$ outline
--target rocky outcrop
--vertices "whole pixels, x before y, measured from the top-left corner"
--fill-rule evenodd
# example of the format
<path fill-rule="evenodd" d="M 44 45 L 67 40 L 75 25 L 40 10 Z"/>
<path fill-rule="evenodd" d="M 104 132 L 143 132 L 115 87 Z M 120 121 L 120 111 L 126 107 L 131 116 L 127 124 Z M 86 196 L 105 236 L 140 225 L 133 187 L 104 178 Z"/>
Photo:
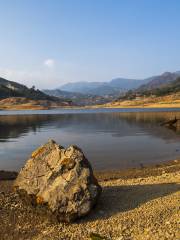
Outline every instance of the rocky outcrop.
<path fill-rule="evenodd" d="M 41 206 L 47 209 L 56 216 L 59 221 L 63 221 L 70 222 L 89 213 L 92 208 L 97 201 L 101 192 L 101 188 L 98 183 L 93 174 L 93 172 L 89 162 L 85 157 L 82 151 L 76 146 L 71 146 L 66 149 L 56 143 L 52 139 L 50 141 L 33 152 L 31 158 L 27 161 L 25 165 L 21 170 L 14 184 L 16 191 L 22 196 L 29 199 L 32 204 L 37 206 Z"/>

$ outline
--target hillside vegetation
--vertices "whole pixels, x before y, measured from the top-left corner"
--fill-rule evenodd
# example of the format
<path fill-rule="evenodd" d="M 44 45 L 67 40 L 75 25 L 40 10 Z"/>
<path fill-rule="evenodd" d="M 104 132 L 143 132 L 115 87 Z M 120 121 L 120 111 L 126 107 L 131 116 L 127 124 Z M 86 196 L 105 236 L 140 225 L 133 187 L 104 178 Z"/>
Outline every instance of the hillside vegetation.
<path fill-rule="evenodd" d="M 3 78 L 0 78 L 0 99 L 2 99 L 12 97 L 24 97 L 35 100 L 46 100 L 55 101 L 59 101 L 59 98 L 56 98 L 48 95 L 37 89 L 36 90 L 34 86 L 31 88 L 29 88 L 21 84 L 7 80 Z"/>
<path fill-rule="evenodd" d="M 135 99 L 139 97 L 159 97 L 168 95 L 177 94 L 179 91 L 180 93 L 180 78 L 179 76 L 176 80 L 163 85 L 156 88 L 148 89 L 142 89 L 142 88 L 134 90 L 134 91 L 131 90 L 129 91 L 125 94 L 121 96 L 116 100 L 131 100 Z"/>
<path fill-rule="evenodd" d="M 0 109 L 42 109 L 54 107 L 66 106 L 70 106 L 72 103 L 70 100 L 62 98 L 58 98 L 53 96 L 50 96 L 41 91 L 37 89 L 35 89 L 34 85 L 31 89 L 21 84 L 7 80 L 3 78 L 0 78 Z"/>
<path fill-rule="evenodd" d="M 173 82 L 179 77 L 180 77 L 180 73 L 179 71 L 177 72 L 172 73 L 170 72 L 166 72 L 158 76 L 156 76 L 149 78 L 148 82 L 147 83 L 142 85 L 138 88 L 136 89 L 139 91 L 153 90 L 154 89 L 163 87 L 167 85 L 167 84 L 171 84 Z"/>

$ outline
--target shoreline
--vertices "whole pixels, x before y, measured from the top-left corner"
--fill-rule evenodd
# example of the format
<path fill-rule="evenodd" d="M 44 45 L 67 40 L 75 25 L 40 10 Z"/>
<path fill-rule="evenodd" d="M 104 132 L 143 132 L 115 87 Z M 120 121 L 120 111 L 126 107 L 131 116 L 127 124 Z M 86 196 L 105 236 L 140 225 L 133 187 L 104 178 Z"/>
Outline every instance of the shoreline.
<path fill-rule="evenodd" d="M 158 164 L 152 164 L 145 166 L 134 168 L 129 168 L 120 170 L 107 170 L 95 171 L 95 176 L 97 177 L 98 181 L 105 181 L 121 179 L 128 180 L 126 179 L 140 178 L 144 178 L 148 177 L 161 175 L 164 171 L 167 173 L 176 172 L 174 171 L 180 170 L 180 159 L 175 159 L 177 160 L 172 160 L 168 161 Z"/>
<path fill-rule="evenodd" d="M 48 107 L 39 106 L 25 107 L 21 106 L 15 107 L 16 106 L 10 107 L 4 107 L 6 108 L 0 107 L 0 111 L 22 111 L 27 110 L 28 111 L 37 110 L 35 111 L 42 110 L 51 110 L 66 109 L 70 110 L 91 109 L 102 109 L 100 108 L 107 109 L 145 109 L 149 109 L 147 108 L 156 109 L 161 109 L 159 108 L 166 109 L 175 109 L 180 108 L 180 103 L 178 104 L 151 104 L 143 106 L 141 105 L 113 105 L 109 106 L 105 105 L 101 105 L 83 106 L 79 106 L 63 107 L 65 106 L 59 107 L 52 107 L 46 108 Z"/>
<path fill-rule="evenodd" d="M 98 105 L 94 105 L 78 106 L 51 106 L 47 107 L 40 105 L 22 105 L 24 104 L 0 106 L 0 111 L 11 111 L 36 110 L 47 110 L 68 109 L 72 110 L 77 109 L 102 109 L 100 108 L 109 109 L 137 109 L 145 109 L 152 108 L 157 109 L 162 108 L 166 109 L 171 108 L 180 108 L 180 100 L 179 102 L 173 103 L 174 102 L 170 103 L 146 103 L 147 104 L 141 103 L 130 103 L 126 104 L 120 103 L 112 104 L 110 103 Z"/>
<path fill-rule="evenodd" d="M 44 100 L 35 100 L 23 98 L 14 97 L 2 99 L 0 101 L 0 110 L 34 110 L 60 109 L 62 108 L 69 109 L 84 109 L 91 108 L 89 109 L 100 108 L 154 108 L 180 108 L 180 91 L 179 93 L 171 94 L 163 96 L 140 97 L 133 99 L 122 99 L 116 100 L 102 104 L 96 105 L 96 104 L 88 106 L 89 105 L 83 106 L 79 106 L 72 102 L 71 104 L 66 101 L 59 103 L 60 102 L 55 102 Z"/>
<path fill-rule="evenodd" d="M 145 111 L 149 109 L 153 109 L 156 110 L 161 109 L 166 110 L 179 110 L 180 112 L 180 104 L 176 105 L 160 105 L 156 106 L 152 105 L 144 106 L 136 105 L 138 106 L 105 106 L 101 105 L 97 106 L 92 106 L 76 107 L 78 106 L 70 107 L 61 107 L 45 108 L 41 107 L 35 108 L 1 108 L 0 106 L 0 112 L 3 111 L 11 112 L 12 111 L 17 111 L 21 112 L 26 111 L 32 112 L 30 111 L 37 111 L 56 110 L 88 110 L 105 109 L 140 109 L 140 110 L 144 109 Z"/>
<path fill-rule="evenodd" d="M 29 205 L 25 205 L 19 197 L 13 190 L 13 180 L 0 180 L 0 239 L 3 240 L 45 240 L 50 240 L 54 239 L 63 240 L 75 240 L 79 239 L 86 240 L 93 240 L 90 237 L 92 233 L 99 234 L 105 240 L 125 240 L 129 239 L 138 240 L 167 240 L 171 240 L 178 239 L 179 233 L 178 229 L 179 219 L 180 167 L 180 160 L 174 160 L 160 165 L 131 169 L 115 171 L 99 172 L 94 172 L 98 178 L 99 182 L 102 187 L 102 194 L 95 208 L 85 217 L 69 224 L 55 222 L 38 212 L 36 208 L 33 208 Z"/>
<path fill-rule="evenodd" d="M 94 170 L 94 173 L 98 181 L 106 181 L 118 179 L 128 179 L 142 177 L 157 176 L 163 172 L 161 171 L 172 172 L 173 172 L 180 168 L 180 159 L 174 159 L 176 160 L 172 160 L 157 164 L 151 164 L 147 166 L 144 166 L 135 168 L 131 168 L 111 170 Z M 7 180 L 15 180 L 19 172 L 15 171 L 0 170 L 0 181 Z"/>

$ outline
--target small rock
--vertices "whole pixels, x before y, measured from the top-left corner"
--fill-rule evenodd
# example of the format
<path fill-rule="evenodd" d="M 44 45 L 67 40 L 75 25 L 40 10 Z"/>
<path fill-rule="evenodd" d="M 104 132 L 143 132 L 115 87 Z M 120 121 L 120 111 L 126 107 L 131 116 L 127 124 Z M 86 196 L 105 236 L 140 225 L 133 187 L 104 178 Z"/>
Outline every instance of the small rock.
<path fill-rule="evenodd" d="M 105 240 L 107 239 L 102 236 L 98 234 L 94 233 L 90 233 L 90 239 L 93 240 Z"/>

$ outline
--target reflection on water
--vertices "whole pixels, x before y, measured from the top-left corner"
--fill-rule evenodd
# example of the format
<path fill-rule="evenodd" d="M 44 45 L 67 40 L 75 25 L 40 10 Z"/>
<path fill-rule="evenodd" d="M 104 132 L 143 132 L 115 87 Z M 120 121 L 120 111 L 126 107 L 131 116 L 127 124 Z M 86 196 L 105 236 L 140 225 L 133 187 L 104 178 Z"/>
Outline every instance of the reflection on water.
<path fill-rule="evenodd" d="M 54 139 L 60 144 L 64 146 L 75 144 L 81 147 L 94 167 L 97 169 L 110 169 L 130 167 L 135 167 L 141 164 L 158 163 L 162 161 L 173 159 L 180 157 L 180 122 L 175 126 L 168 128 L 160 126 L 160 123 L 175 117 L 180 118 L 180 112 L 114 112 L 100 113 L 96 113 L 72 114 L 58 114 L 54 115 L 50 114 L 36 115 L 14 115 L 0 116 L 0 169 L 18 170 L 24 163 L 34 149 L 45 142 L 50 138 Z"/>

